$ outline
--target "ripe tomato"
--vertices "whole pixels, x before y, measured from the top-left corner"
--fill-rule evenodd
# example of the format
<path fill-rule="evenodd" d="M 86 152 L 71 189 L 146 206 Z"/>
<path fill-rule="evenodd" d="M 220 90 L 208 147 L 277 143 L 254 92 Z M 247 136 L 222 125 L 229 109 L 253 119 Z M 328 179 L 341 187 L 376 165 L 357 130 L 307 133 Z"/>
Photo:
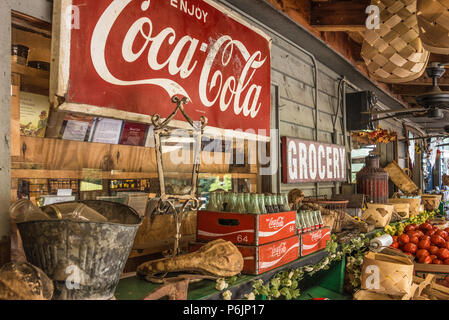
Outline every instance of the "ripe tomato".
<path fill-rule="evenodd" d="M 398 241 L 400 245 L 404 245 L 410 242 L 410 240 L 409 236 L 405 234 L 401 234 L 398 239 Z"/>
<path fill-rule="evenodd" d="M 430 255 L 430 256 L 432 259 L 433 260 L 438 258 L 437 255 Z"/>
<path fill-rule="evenodd" d="M 444 260 L 449 259 L 449 250 L 445 248 L 440 248 L 438 251 L 437 256 L 442 260 Z"/>
<path fill-rule="evenodd" d="M 393 240 L 393 242 L 397 242 L 398 236 L 392 236 Z"/>
<path fill-rule="evenodd" d="M 424 256 L 426 257 L 421 257 L 421 259 L 419 259 L 419 263 L 430 264 L 432 263 L 432 258 L 429 256 Z"/>
<path fill-rule="evenodd" d="M 404 232 L 408 233 L 410 231 L 415 231 L 416 227 L 411 224 L 407 225 L 404 229 Z"/>
<path fill-rule="evenodd" d="M 439 246 L 445 243 L 445 240 L 440 236 L 436 235 L 432 235 L 431 238 L 431 242 L 436 245 Z"/>
<path fill-rule="evenodd" d="M 448 235 L 448 233 L 447 232 L 440 229 L 436 232 L 436 235 L 438 235 L 442 237 L 443 238 L 447 237 Z"/>
<path fill-rule="evenodd" d="M 431 237 L 427 235 L 423 235 L 419 237 L 419 240 L 428 239 L 430 242 L 431 238 Z"/>
<path fill-rule="evenodd" d="M 444 231 L 446 231 L 449 235 L 449 227 L 447 228 L 445 228 Z"/>
<path fill-rule="evenodd" d="M 449 259 L 445 259 L 444 262 L 444 264 L 449 265 Z"/>
<path fill-rule="evenodd" d="M 421 224 L 419 227 L 420 230 L 424 231 L 428 231 L 433 229 L 431 224 L 426 222 L 426 223 Z"/>
<path fill-rule="evenodd" d="M 405 252 L 408 252 L 414 254 L 417 250 L 418 249 L 416 244 L 412 243 L 408 243 L 406 244 L 405 244 L 403 249 L 404 249 Z"/>
<path fill-rule="evenodd" d="M 414 236 L 410 237 L 410 243 L 413 243 L 417 245 L 419 242 L 419 238 L 417 236 Z"/>
<path fill-rule="evenodd" d="M 424 234 L 421 230 L 417 229 L 415 232 L 417 233 L 418 237 L 420 237 L 424 236 Z"/>
<path fill-rule="evenodd" d="M 420 259 L 421 257 L 426 256 L 430 256 L 430 254 L 428 250 L 424 249 L 420 249 L 416 251 L 416 258 Z"/>
<path fill-rule="evenodd" d="M 432 259 L 432 264 L 443 264 L 443 261 L 439 259 L 434 259 L 433 261 Z"/>
<path fill-rule="evenodd" d="M 410 231 L 406 232 L 403 232 L 409 236 L 409 238 L 410 238 L 414 236 L 418 236 L 417 235 L 416 231 Z"/>
<path fill-rule="evenodd" d="M 397 242 L 393 242 L 390 246 L 394 248 L 399 248 L 399 243 Z"/>
<path fill-rule="evenodd" d="M 439 248 L 437 246 L 431 245 L 429 249 L 430 254 L 432 255 L 436 255 L 438 252 Z"/>
<path fill-rule="evenodd" d="M 418 248 L 421 249 L 429 249 L 431 245 L 431 241 L 428 239 L 423 239 L 418 242 Z"/>
<path fill-rule="evenodd" d="M 437 232 L 434 230 L 429 230 L 425 232 L 425 235 L 432 236 Z"/>

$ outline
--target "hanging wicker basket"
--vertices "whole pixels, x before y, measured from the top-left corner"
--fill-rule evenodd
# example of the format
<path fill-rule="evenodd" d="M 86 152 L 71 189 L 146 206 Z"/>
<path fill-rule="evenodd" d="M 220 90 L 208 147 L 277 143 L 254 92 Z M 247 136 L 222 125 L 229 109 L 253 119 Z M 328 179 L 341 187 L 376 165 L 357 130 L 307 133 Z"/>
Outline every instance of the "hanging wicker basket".
<path fill-rule="evenodd" d="M 416 15 L 416 0 L 374 0 L 370 3 L 379 7 L 380 13 L 380 24 L 379 29 L 370 29 L 365 32 L 365 39 L 362 45 L 361 55 L 365 62 L 369 72 L 372 77 L 380 81 L 390 83 L 401 83 L 413 80 L 419 78 L 425 70 L 430 54 L 423 46 L 419 36 L 418 25 Z"/>
<path fill-rule="evenodd" d="M 420 36 L 423 43 L 424 48 L 431 52 L 442 54 L 449 54 L 449 2 L 444 0 L 417 0 L 417 18 Z"/>

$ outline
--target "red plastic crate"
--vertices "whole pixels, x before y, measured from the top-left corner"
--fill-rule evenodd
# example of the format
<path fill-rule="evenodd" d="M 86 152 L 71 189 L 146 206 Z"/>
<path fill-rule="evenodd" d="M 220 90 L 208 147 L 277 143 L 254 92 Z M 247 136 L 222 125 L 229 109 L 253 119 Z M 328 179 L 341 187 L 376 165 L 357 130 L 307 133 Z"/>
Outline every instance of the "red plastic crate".
<path fill-rule="evenodd" d="M 257 245 L 265 244 L 290 237 L 296 234 L 296 211 L 267 214 L 245 214 L 221 212 L 203 211 L 199 211 L 197 215 L 197 240 L 202 241 L 210 241 L 219 238 L 233 242 L 234 244 Z"/>
<path fill-rule="evenodd" d="M 300 236 L 296 235 L 285 239 L 258 246 L 252 245 L 251 246 L 245 245 L 236 245 L 236 246 L 242 254 L 244 261 L 244 266 L 242 272 L 244 274 L 257 275 L 262 273 L 284 265 L 299 258 L 300 254 Z M 192 252 L 197 250 L 206 243 L 196 242 L 190 244 L 189 249 Z"/>
<path fill-rule="evenodd" d="M 315 252 L 325 248 L 327 243 L 330 239 L 331 231 L 329 227 L 325 227 L 318 230 L 313 231 L 300 234 L 301 240 L 301 257 Z"/>

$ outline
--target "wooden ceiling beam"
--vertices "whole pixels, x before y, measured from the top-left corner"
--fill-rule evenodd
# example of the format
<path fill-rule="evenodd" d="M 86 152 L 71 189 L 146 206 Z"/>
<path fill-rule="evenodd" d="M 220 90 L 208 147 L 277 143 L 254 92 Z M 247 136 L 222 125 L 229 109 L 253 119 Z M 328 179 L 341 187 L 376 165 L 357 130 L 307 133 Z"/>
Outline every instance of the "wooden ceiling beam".
<path fill-rule="evenodd" d="M 370 5 L 370 1 L 365 0 L 361 1 L 349 1 L 327 2 L 312 2 L 311 9 L 311 16 L 310 21 L 312 27 L 319 31 L 348 32 L 361 32 L 366 30 L 365 21 L 368 15 L 365 13 L 366 7 Z"/>
<path fill-rule="evenodd" d="M 405 84 L 393 84 L 391 87 L 392 92 L 403 96 L 411 96 L 413 97 L 424 93 L 430 89 L 429 87 L 423 86 L 417 86 Z"/>

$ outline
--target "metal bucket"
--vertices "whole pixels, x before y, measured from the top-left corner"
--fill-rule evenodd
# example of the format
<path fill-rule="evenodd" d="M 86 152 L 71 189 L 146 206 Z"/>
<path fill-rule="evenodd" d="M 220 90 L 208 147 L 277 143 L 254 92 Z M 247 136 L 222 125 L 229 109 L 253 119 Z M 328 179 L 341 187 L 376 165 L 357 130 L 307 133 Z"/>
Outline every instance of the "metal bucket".
<path fill-rule="evenodd" d="M 135 210 L 123 204 L 112 202 L 93 200 L 75 202 L 83 203 L 97 211 L 109 220 L 119 221 L 122 223 L 100 222 L 83 222 L 67 220 L 50 220 L 22 222 L 17 224 L 23 243 L 26 256 L 29 262 L 39 267 L 53 280 L 55 289 L 53 300 L 86 300 L 91 299 L 100 300 L 113 298 L 115 290 L 132 247 L 136 233 L 141 223 L 141 219 Z"/>

